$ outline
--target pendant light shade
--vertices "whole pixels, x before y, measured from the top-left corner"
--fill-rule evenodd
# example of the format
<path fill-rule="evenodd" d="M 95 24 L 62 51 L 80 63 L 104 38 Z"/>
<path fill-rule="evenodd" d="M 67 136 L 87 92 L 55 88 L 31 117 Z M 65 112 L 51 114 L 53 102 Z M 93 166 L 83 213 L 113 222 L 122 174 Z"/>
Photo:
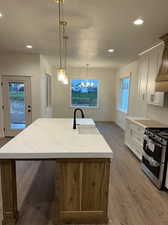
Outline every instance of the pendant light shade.
<path fill-rule="evenodd" d="M 57 72 L 58 80 L 59 81 L 63 82 L 64 80 L 66 75 L 65 74 L 65 70 L 63 68 L 59 68 Z"/>
<path fill-rule="evenodd" d="M 59 2 L 63 3 L 65 1 L 63 0 L 55 0 L 56 3 L 61 3 Z"/>
<path fill-rule="evenodd" d="M 65 76 L 62 82 L 63 82 L 64 85 L 68 85 L 69 81 L 68 82 L 68 78 L 69 77 Z"/>

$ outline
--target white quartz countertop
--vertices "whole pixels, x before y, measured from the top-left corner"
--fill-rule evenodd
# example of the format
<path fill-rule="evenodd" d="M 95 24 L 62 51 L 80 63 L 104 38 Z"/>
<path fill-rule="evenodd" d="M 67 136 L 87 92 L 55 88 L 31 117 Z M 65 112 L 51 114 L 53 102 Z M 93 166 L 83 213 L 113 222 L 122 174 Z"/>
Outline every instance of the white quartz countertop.
<path fill-rule="evenodd" d="M 72 119 L 41 118 L 37 120 L 28 127 L 0 149 L 0 159 L 44 159 L 67 158 L 113 158 L 113 153 L 111 149 L 103 137 L 99 132 L 96 134 L 79 134 L 77 129 L 75 130 L 72 129 Z"/>
<path fill-rule="evenodd" d="M 149 127 L 152 128 L 168 128 L 168 124 L 164 124 L 159 121 L 148 118 L 142 117 L 127 117 L 127 119 L 135 123 L 136 124 L 145 128 Z"/>

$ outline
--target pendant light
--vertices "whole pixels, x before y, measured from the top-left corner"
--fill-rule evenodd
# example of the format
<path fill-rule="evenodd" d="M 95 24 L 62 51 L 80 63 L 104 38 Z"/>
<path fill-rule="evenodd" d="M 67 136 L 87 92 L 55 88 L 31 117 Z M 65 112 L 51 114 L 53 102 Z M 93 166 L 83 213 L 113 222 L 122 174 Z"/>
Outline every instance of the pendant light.
<path fill-rule="evenodd" d="M 58 23 L 59 21 L 59 64 L 58 75 L 57 73 L 58 77 L 58 81 L 59 81 L 63 82 L 65 78 L 65 70 L 63 66 L 62 57 L 62 51 L 63 45 L 62 32 L 63 34 L 62 29 L 63 22 L 62 24 L 61 17 L 63 15 L 61 15 L 63 12 L 63 0 L 56 0 L 56 1 L 58 4 L 59 18 Z"/>
<path fill-rule="evenodd" d="M 63 4 L 64 0 L 55 0 L 56 3 L 62 2 Z"/>
<path fill-rule="evenodd" d="M 59 13 L 59 59 L 60 63 L 58 71 L 58 80 L 62 82 L 63 84 L 67 85 L 68 83 L 68 77 L 66 76 L 67 68 L 67 46 L 68 36 L 66 34 L 66 29 L 67 23 L 68 22 L 64 21 L 63 6 L 63 4 L 64 0 L 54 0 L 58 3 Z M 63 59 L 64 56 L 64 61 Z"/>
<path fill-rule="evenodd" d="M 65 76 L 62 82 L 64 82 L 62 83 L 66 85 L 70 82 L 68 82 L 67 69 L 67 52 L 68 48 L 67 44 L 68 40 L 68 36 L 66 34 L 66 28 L 65 27 L 67 26 L 67 22 L 64 21 L 63 28 L 63 42 L 64 56 L 64 63 L 65 73 L 66 71 Z"/>

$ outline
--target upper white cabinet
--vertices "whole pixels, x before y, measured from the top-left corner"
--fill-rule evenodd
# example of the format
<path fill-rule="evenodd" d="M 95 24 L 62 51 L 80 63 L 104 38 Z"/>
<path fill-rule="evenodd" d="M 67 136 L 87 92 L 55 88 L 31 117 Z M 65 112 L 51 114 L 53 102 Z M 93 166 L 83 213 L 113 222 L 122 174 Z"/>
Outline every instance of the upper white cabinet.
<path fill-rule="evenodd" d="M 143 56 L 139 58 L 138 69 L 138 75 L 139 81 L 138 86 L 139 96 L 141 99 L 142 100 L 146 100 L 147 89 L 148 73 L 148 67 L 149 61 L 148 63 L 149 57 L 147 55 L 143 55 Z"/>
<path fill-rule="evenodd" d="M 164 44 L 162 45 L 160 45 L 151 50 L 148 54 L 148 59 L 149 57 L 148 64 L 148 73 L 147 90 L 147 102 L 148 104 L 152 104 L 158 106 L 164 106 L 164 93 L 162 92 L 155 92 L 155 86 L 156 82 L 155 82 L 157 75 L 158 74 L 161 63 L 164 46 Z"/>
<path fill-rule="evenodd" d="M 165 93 L 161 92 L 156 92 L 155 89 L 155 82 L 161 63 L 164 46 L 164 44 L 161 44 L 143 55 L 139 58 L 139 67 L 138 71 L 139 81 L 139 97 L 143 100 L 147 101 L 147 103 L 152 105 L 159 106 L 164 106 L 164 101 Z"/>

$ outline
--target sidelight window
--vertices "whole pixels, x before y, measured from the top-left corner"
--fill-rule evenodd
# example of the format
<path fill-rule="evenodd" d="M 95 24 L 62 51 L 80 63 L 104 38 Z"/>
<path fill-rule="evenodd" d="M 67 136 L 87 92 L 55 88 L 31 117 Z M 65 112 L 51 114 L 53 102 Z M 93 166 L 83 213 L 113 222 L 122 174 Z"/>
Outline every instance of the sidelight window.
<path fill-rule="evenodd" d="M 129 96 L 129 89 L 130 81 L 130 77 L 128 77 L 120 79 L 120 87 L 119 102 L 119 110 L 123 112 L 128 112 L 128 108 Z"/>

